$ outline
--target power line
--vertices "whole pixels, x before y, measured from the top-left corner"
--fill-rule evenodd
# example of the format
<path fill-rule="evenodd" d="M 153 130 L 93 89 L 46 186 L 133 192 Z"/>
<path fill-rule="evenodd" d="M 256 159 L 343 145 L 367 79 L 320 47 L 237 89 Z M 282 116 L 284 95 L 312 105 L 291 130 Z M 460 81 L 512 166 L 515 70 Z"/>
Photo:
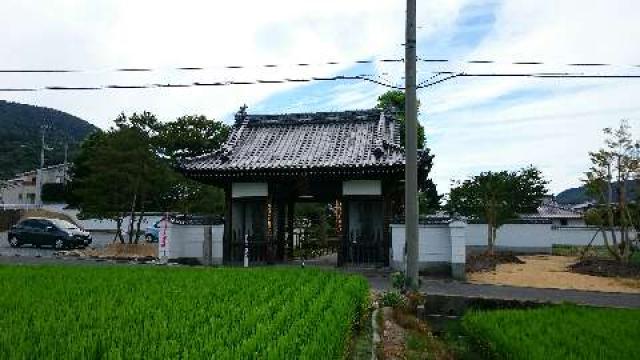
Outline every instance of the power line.
<path fill-rule="evenodd" d="M 318 76 L 303 78 L 261 79 L 241 81 L 237 80 L 231 80 L 207 82 L 173 83 L 133 84 L 111 84 L 99 86 L 63 86 L 53 85 L 41 87 L 10 87 L 0 88 L 0 92 L 23 92 L 46 91 L 89 91 L 112 90 L 170 88 L 213 87 L 294 83 L 333 81 L 344 81 L 355 80 L 367 82 L 397 90 L 404 90 L 403 86 L 395 85 L 389 80 L 375 74 L 360 74 L 358 75 L 342 75 L 323 77 Z M 417 89 L 427 88 L 458 77 L 498 78 L 503 77 L 519 77 L 549 79 L 640 79 L 640 74 L 611 74 L 607 75 L 599 74 L 568 73 L 556 72 L 524 73 L 474 73 L 443 71 L 439 71 L 418 84 Z M 442 79 L 438 77 L 448 75 Z"/>
<path fill-rule="evenodd" d="M 379 59 L 369 58 L 363 58 L 354 60 L 338 61 L 304 62 L 284 64 L 270 63 L 254 65 L 240 64 L 216 65 L 208 67 L 192 66 L 168 67 L 164 68 L 142 67 L 127 67 L 107 69 L 84 69 L 0 69 L 0 74 L 7 73 L 17 73 L 66 74 L 77 73 L 110 72 L 133 73 L 167 71 L 192 72 L 219 69 L 235 70 L 250 69 L 268 69 L 292 67 L 305 67 L 331 65 L 356 65 L 380 63 L 404 63 L 404 58 L 383 58 Z M 515 61 L 484 59 L 476 59 L 461 61 L 443 58 L 432 58 L 418 57 L 417 60 L 422 63 L 463 64 L 476 65 L 480 64 L 487 65 L 523 65 L 527 66 L 540 65 L 549 65 L 588 68 L 603 67 L 623 67 L 640 68 L 640 64 L 619 64 L 596 62 L 552 63 L 540 61 Z M 5 88 L 0 91 L 35 91 L 39 89 L 25 88 L 15 89 L 11 88 Z M 125 86 L 113 85 L 108 88 L 146 88 L 155 86 Z M 95 90 L 79 88 L 76 90 Z M 395 88 L 402 88 L 399 86 L 391 86 Z M 453 72 L 439 72 L 444 74 Z M 281 80 L 285 82 L 293 80 Z"/>
<path fill-rule="evenodd" d="M 445 78 L 430 82 L 418 87 L 421 88 L 426 88 L 457 77 L 525 77 L 530 78 L 553 79 L 563 78 L 574 79 L 640 79 L 640 75 L 620 74 L 605 75 L 597 74 L 586 74 L 558 73 L 466 73 L 463 72 L 459 73 L 451 73 L 451 75 Z M 450 73 L 448 72 L 440 72 L 443 73 Z"/>
<path fill-rule="evenodd" d="M 171 70 L 188 72 L 193 71 L 215 70 L 226 69 L 232 70 L 241 69 L 266 68 L 299 67 L 324 66 L 329 65 L 354 65 L 363 64 L 386 63 L 400 63 L 404 62 L 404 58 L 388 58 L 378 59 L 368 58 L 363 59 L 340 61 L 329 61 L 310 63 L 303 62 L 301 63 L 277 64 L 273 63 L 253 65 L 241 64 L 217 65 L 205 67 L 193 66 L 188 66 L 157 68 L 148 67 L 132 68 L 94 69 L 4 69 L 0 69 L 0 73 L 80 73 L 103 72 L 150 72 Z"/>
<path fill-rule="evenodd" d="M 88 91 L 111 90 L 138 89 L 165 88 L 215 87 L 226 86 L 274 84 L 309 82 L 358 80 L 372 83 L 386 87 L 399 90 L 404 88 L 386 82 L 374 79 L 375 75 L 365 74 L 359 75 L 342 75 L 326 77 L 295 78 L 275 79 L 260 79 L 248 81 L 229 81 L 197 82 L 180 84 L 174 83 L 165 83 L 130 85 L 118 85 L 114 84 L 99 86 L 90 86 L 86 87 L 74 86 L 46 86 L 38 88 L 0 88 L 0 92 L 22 92 L 45 91 Z"/>

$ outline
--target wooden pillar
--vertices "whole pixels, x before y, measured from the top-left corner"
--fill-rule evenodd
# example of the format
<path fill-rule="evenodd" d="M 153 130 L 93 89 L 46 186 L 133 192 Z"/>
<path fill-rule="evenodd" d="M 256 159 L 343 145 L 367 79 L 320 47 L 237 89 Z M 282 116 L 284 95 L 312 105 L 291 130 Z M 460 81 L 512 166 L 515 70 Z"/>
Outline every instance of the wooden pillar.
<path fill-rule="evenodd" d="M 277 251 L 276 253 L 277 261 L 283 261 L 285 258 L 285 245 L 286 233 L 285 229 L 286 217 L 286 210 L 285 203 L 282 199 L 278 199 L 276 203 L 276 243 Z"/>
<path fill-rule="evenodd" d="M 231 256 L 230 247 L 232 239 L 232 201 L 231 186 L 229 185 L 224 188 L 225 196 L 225 213 L 224 222 L 223 245 L 223 263 L 232 262 Z"/>
<path fill-rule="evenodd" d="M 341 214 L 342 222 L 342 233 L 340 245 L 338 249 L 338 254 L 337 265 L 342 266 L 345 262 L 346 251 L 347 251 L 349 244 L 349 224 L 348 220 L 349 216 L 348 206 L 349 204 L 347 198 L 341 198 L 341 205 L 342 209 Z"/>
<path fill-rule="evenodd" d="M 343 246 L 344 238 L 344 220 L 343 216 L 344 210 L 344 205 L 342 199 L 338 198 L 335 202 L 335 220 L 336 228 L 335 230 L 336 236 L 339 241 L 337 248 L 337 264 L 338 266 L 342 265 L 342 255 L 344 244 Z"/>
<path fill-rule="evenodd" d="M 383 232 L 382 236 L 383 242 L 383 256 L 384 266 L 389 266 L 390 262 L 391 233 L 390 228 L 390 224 L 392 220 L 393 213 L 392 208 L 392 203 L 391 198 L 392 194 L 388 191 L 384 191 L 384 189 L 390 189 L 392 185 L 387 182 L 384 182 L 385 186 L 382 187 L 383 191 L 382 195 L 383 207 Z"/>
<path fill-rule="evenodd" d="M 292 259 L 293 255 L 293 246 L 294 226 L 295 204 L 295 199 L 289 199 L 287 205 L 287 230 L 288 234 L 287 235 L 287 242 L 288 244 L 286 254 L 286 259 Z"/>
<path fill-rule="evenodd" d="M 270 193 L 266 200 L 266 220 L 267 218 L 266 236 L 264 240 L 266 241 L 265 246 L 266 252 L 265 256 L 267 264 L 272 264 L 275 258 L 274 235 L 274 212 L 273 199 Z"/>

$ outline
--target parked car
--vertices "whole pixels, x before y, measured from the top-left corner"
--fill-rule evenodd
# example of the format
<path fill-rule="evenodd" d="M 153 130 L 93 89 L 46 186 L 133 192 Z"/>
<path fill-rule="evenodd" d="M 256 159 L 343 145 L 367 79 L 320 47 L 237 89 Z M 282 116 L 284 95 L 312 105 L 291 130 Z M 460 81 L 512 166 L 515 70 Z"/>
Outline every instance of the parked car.
<path fill-rule="evenodd" d="M 82 230 L 75 225 L 67 221 L 58 219 L 38 218 L 28 218 L 21 221 L 10 229 L 8 233 L 8 241 L 11 247 L 18 247 L 25 244 L 29 244 L 38 247 L 44 245 L 48 245 L 58 249 L 77 247 L 85 247 L 92 243 L 92 239 L 90 233 Z"/>
<path fill-rule="evenodd" d="M 158 220 L 153 224 L 149 226 L 145 229 L 145 235 L 144 235 L 146 242 L 157 242 L 159 239 L 160 230 L 161 222 L 163 220 Z"/>

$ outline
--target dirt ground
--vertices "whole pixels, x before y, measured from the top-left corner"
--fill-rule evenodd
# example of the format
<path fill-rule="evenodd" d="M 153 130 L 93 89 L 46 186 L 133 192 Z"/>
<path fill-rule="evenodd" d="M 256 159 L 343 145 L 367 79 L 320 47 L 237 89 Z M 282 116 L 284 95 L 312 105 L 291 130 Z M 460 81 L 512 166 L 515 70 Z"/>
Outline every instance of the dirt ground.
<path fill-rule="evenodd" d="M 522 264 L 499 264 L 495 271 L 471 273 L 467 274 L 469 283 L 492 284 L 546 288 L 553 288 L 610 292 L 640 293 L 640 279 L 609 278 L 573 273 L 568 271 L 567 267 L 576 262 L 577 258 L 568 256 L 535 255 L 518 257 L 526 263 Z"/>
<path fill-rule="evenodd" d="M 136 258 L 141 257 L 157 257 L 157 245 L 144 243 L 138 244 L 128 244 L 112 243 L 103 248 L 95 249 L 91 248 L 66 251 L 61 251 L 59 254 L 69 256 L 80 256 L 103 257 L 132 257 Z"/>
<path fill-rule="evenodd" d="M 406 330 L 397 324 L 392 318 L 392 308 L 381 308 L 383 319 L 381 339 L 382 343 L 383 355 L 382 357 L 386 360 L 404 359 Z"/>

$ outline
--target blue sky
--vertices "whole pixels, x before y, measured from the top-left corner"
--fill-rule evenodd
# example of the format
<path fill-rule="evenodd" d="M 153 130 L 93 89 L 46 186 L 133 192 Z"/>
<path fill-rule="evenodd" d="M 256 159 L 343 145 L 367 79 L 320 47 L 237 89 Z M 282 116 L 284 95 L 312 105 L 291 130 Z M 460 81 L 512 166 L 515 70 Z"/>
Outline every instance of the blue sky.
<path fill-rule="evenodd" d="M 268 79 L 357 74 L 370 74 L 399 85 L 404 64 L 384 63 L 353 65 L 353 59 L 403 58 L 404 1 L 331 0 L 320 2 L 302 2 L 290 0 L 217 2 L 184 0 L 177 4 L 150 1 L 6 0 L 0 4 L 0 22 L 6 30 L 0 53 L 0 68 L 81 68 L 89 71 L 78 74 L 0 74 L 0 87 L 19 86 L 184 83 L 199 81 Z M 541 168 L 554 192 L 577 185 L 588 166 L 588 152 L 603 143 L 600 130 L 626 117 L 635 128 L 639 127 L 639 80 L 583 80 L 503 78 L 457 78 L 418 92 L 422 106 L 420 120 L 427 130 L 427 141 L 436 157 L 432 175 L 440 190 L 447 192 L 451 179 L 461 179 L 484 170 L 514 169 L 531 164 Z M 420 63 L 418 70 L 418 80 L 429 78 L 436 71 L 465 71 L 469 73 L 562 72 L 599 73 L 640 73 L 640 68 L 629 66 L 640 63 L 640 50 L 634 42 L 640 35 L 635 16 L 640 10 L 640 4 L 623 0 L 504 1 L 482 0 L 418 0 L 418 56 L 452 60 L 447 63 Z M 328 111 L 374 107 L 377 97 L 387 89 L 377 85 L 358 81 L 344 81 L 214 88 L 113 90 L 85 93 L 54 92 L 0 93 L 0 98 L 65 110 L 106 129 L 119 112 L 150 110 L 164 120 L 195 113 L 230 122 L 234 111 L 245 102 L 253 113 Z M 269 69 L 251 65 L 270 64 L 319 63 L 339 59 L 343 64 Z M 605 62 L 617 65 L 605 68 L 577 68 L 564 65 L 578 62 Z M 125 67 L 153 67 L 153 73 L 114 73 L 111 69 Z M 183 73 L 171 69 L 177 66 L 206 66 L 205 72 Z M 517 61 L 543 61 L 544 65 L 511 65 Z M 466 64 L 466 60 L 495 60 L 495 64 Z M 250 65 L 244 70 L 224 69 L 227 64 Z"/>

